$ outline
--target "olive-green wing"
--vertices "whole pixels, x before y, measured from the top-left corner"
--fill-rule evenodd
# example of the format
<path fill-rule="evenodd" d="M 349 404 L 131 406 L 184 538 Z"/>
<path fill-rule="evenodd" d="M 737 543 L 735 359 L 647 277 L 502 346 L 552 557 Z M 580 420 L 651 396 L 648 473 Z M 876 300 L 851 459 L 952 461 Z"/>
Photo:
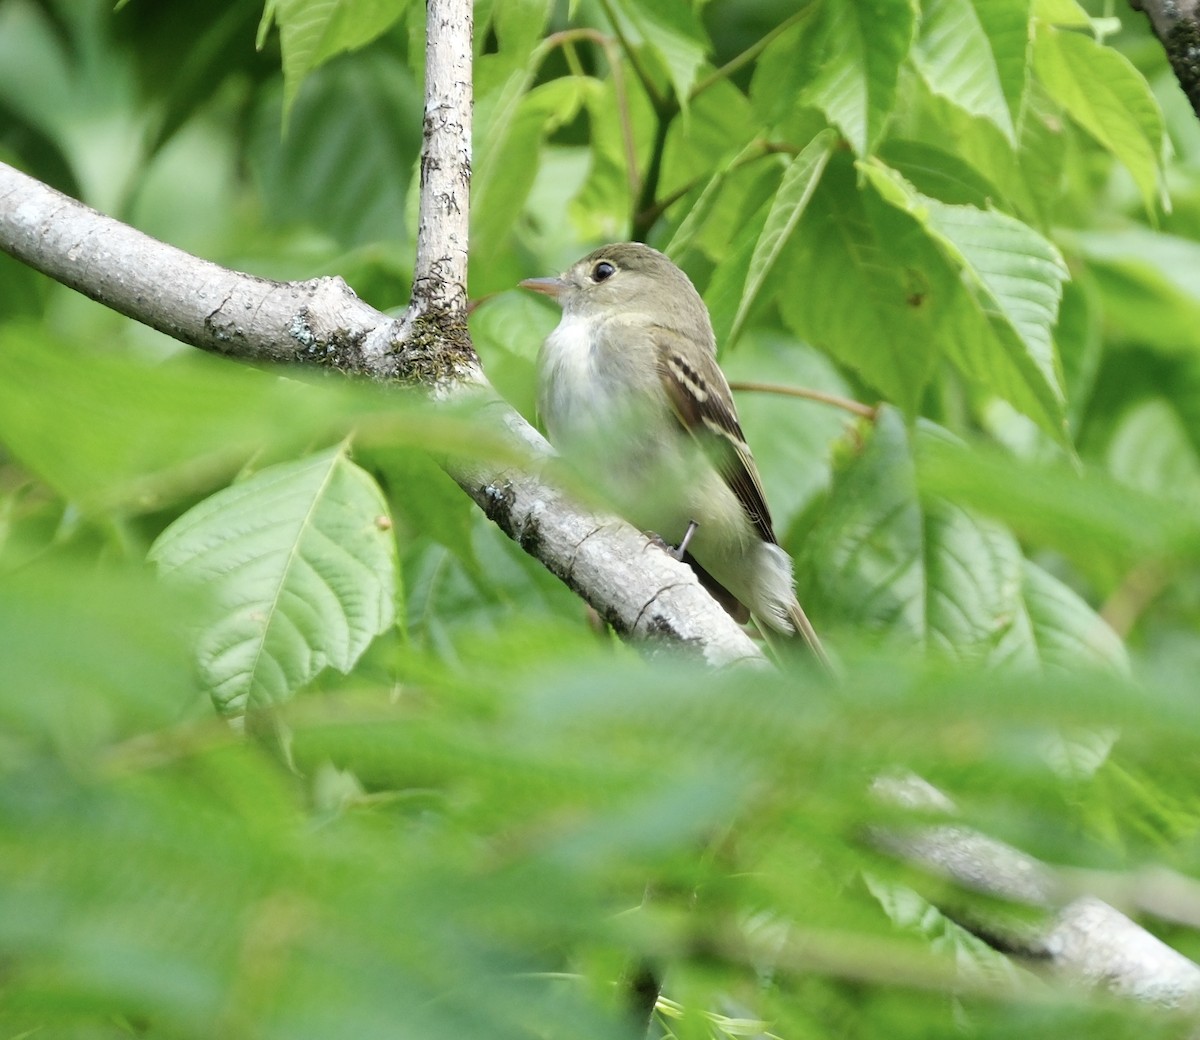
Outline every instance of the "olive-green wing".
<path fill-rule="evenodd" d="M 658 354 L 658 371 L 668 398 L 680 422 L 700 443 L 745 510 L 747 515 L 764 540 L 772 543 L 776 542 L 771 518 L 757 469 L 739 423 L 729 386 L 715 359 L 706 353 L 699 353 L 697 357 L 685 356 L 679 334 L 657 326 L 653 331 Z"/>

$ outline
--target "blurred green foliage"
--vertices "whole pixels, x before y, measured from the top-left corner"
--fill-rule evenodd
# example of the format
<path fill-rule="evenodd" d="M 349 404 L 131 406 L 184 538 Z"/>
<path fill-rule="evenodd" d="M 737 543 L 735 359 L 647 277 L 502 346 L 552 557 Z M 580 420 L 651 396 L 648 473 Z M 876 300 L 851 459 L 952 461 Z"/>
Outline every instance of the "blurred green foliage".
<path fill-rule="evenodd" d="M 847 666 L 836 688 L 796 675 L 703 674 L 670 659 L 651 662 L 592 630 L 577 599 L 486 521 L 435 464 L 448 454 L 500 452 L 472 423 L 397 394 L 200 358 L 0 256 L 0 1033 L 16 1037 L 632 1037 L 624 979 L 649 964 L 666 980 L 658 1024 L 675 1037 L 1171 1035 L 1179 1023 L 1042 985 L 933 908 L 947 890 L 873 850 L 863 834 L 897 814 L 867 794 L 873 776 L 907 767 L 953 794 L 964 820 L 1047 860 L 1133 879 L 1147 862 L 1200 876 L 1197 666 L 1200 662 L 1200 284 L 1200 127 L 1140 19 L 1064 0 L 571 0 L 479 0 L 472 257 L 473 335 L 492 382 L 532 419 L 533 356 L 556 314 L 510 289 L 523 277 L 556 271 L 601 241 L 642 236 L 684 265 L 710 304 L 729 376 L 884 403 L 868 421 L 819 401 L 744 391 L 738 402 L 809 612 Z M 162 239 L 233 267 L 284 279 L 337 272 L 376 307 L 403 306 L 411 273 L 420 128 L 424 4 L 236 0 L 0 0 L 0 158 Z M 1179 924 L 1148 922 L 1181 951 L 1200 955 L 1200 937 Z"/>

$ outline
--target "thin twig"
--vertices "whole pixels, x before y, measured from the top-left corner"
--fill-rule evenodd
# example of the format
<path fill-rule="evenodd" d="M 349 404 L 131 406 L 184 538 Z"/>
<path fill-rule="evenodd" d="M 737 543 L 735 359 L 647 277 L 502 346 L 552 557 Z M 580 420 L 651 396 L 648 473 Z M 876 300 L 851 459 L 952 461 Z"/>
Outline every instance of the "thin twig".
<path fill-rule="evenodd" d="M 632 114 L 619 55 L 614 54 L 612 40 L 606 40 L 604 47 L 613 77 L 614 91 L 618 107 L 627 167 L 627 174 L 631 199 L 638 195 L 639 178 L 636 149 L 632 121 Z"/>
<path fill-rule="evenodd" d="M 610 0 L 599 0 L 617 38 L 649 99 L 657 117 L 655 135 L 650 158 L 644 174 L 640 177 L 640 188 L 634 187 L 634 202 L 631 218 L 631 237 L 637 240 L 644 240 L 650 228 L 640 217 L 651 211 L 654 205 L 667 137 L 671 121 L 679 109 L 678 99 L 672 94 L 664 95 L 658 89 L 636 50 L 623 32 Z"/>
<path fill-rule="evenodd" d="M 561 31 L 550 35 L 543 42 L 542 47 L 546 49 L 556 46 L 562 46 L 574 73 L 581 74 L 571 63 L 571 57 L 574 53 L 573 45 L 576 40 L 587 40 L 596 44 L 603 49 L 612 74 L 614 91 L 618 108 L 626 163 L 626 169 L 631 197 L 637 197 L 639 184 L 636 150 L 633 132 L 631 112 L 620 59 L 616 51 L 615 39 L 591 27 L 581 27 Z"/>
<path fill-rule="evenodd" d="M 787 18 L 758 40 L 693 86 L 689 94 L 689 100 L 693 100 L 716 83 L 727 79 L 745 65 L 757 58 L 776 38 L 796 24 L 810 16 L 815 9 L 815 4 L 810 3 Z"/>
<path fill-rule="evenodd" d="M 837 407 L 873 422 L 877 419 L 877 408 L 834 394 L 809 388 L 797 387 L 757 382 L 737 381 L 730 383 L 731 390 L 739 391 L 770 393 L 801 398 Z"/>
<path fill-rule="evenodd" d="M 655 202 L 649 210 L 641 211 L 635 215 L 634 224 L 636 226 L 649 228 L 673 205 L 698 186 L 702 178 L 695 178 L 670 193 L 664 198 Z"/>
<path fill-rule="evenodd" d="M 703 176 L 694 178 L 672 192 L 664 198 L 655 202 L 649 210 L 639 212 L 635 219 L 635 225 L 649 228 L 673 205 L 709 178 Z M 774 154 L 797 154 L 800 149 L 796 146 L 777 142 L 759 141 L 750 144 L 757 144 L 759 150 L 742 157 L 725 169 L 723 175 L 727 175 L 748 165 Z"/>
<path fill-rule="evenodd" d="M 1101 616 L 1122 639 L 1127 636 L 1140 616 L 1161 593 L 1168 583 L 1169 577 L 1164 571 L 1162 564 L 1156 561 L 1143 561 L 1132 568 L 1103 605 L 1100 612 Z"/>
<path fill-rule="evenodd" d="M 624 33 L 614 11 L 610 0 L 599 0 L 618 40 L 638 78 L 647 94 L 656 112 L 667 111 L 674 102 L 672 98 L 663 95 L 658 89 L 636 50 Z"/>
<path fill-rule="evenodd" d="M 635 240 L 644 241 L 657 217 L 648 216 L 657 212 L 656 199 L 667 139 L 671 122 L 671 117 L 658 113 L 654 141 L 649 162 L 642 178 L 640 190 L 637 194 L 631 224 L 631 235 Z"/>
<path fill-rule="evenodd" d="M 650 159 L 641 180 L 640 190 L 635 190 L 636 200 L 631 221 L 631 237 L 643 241 L 665 209 L 690 189 L 674 192 L 668 200 L 659 203 L 657 196 L 667 137 L 673 119 L 681 110 L 681 100 L 674 92 L 664 95 L 659 92 L 630 42 L 624 34 L 615 16 L 610 0 L 601 0 L 601 4 L 621 45 L 650 100 L 656 115 L 656 131 Z M 694 86 L 687 96 L 691 100 L 753 60 L 782 33 L 810 15 L 815 6 L 810 3 L 786 19 L 761 38 Z"/>

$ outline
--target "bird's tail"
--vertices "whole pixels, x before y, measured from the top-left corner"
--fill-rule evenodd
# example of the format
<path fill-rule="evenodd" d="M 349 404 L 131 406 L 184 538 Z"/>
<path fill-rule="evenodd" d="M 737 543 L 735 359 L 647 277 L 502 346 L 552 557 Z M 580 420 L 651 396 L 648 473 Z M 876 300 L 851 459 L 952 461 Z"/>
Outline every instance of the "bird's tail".
<path fill-rule="evenodd" d="M 836 675 L 836 670 L 834 664 L 824 648 L 816 632 L 804 611 L 797 600 L 793 600 L 788 609 L 788 616 L 794 629 L 804 640 L 814 656 L 825 670 L 831 675 Z"/>

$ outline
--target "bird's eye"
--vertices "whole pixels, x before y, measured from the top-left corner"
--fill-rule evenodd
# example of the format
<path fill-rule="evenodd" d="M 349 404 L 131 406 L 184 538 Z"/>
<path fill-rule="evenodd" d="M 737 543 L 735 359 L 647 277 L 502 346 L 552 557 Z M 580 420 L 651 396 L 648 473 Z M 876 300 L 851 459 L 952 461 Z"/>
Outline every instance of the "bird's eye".
<path fill-rule="evenodd" d="M 610 277 L 616 272 L 616 268 L 610 263 L 606 261 L 601 261 L 594 266 L 592 274 L 594 282 L 600 282 L 604 281 Z"/>

